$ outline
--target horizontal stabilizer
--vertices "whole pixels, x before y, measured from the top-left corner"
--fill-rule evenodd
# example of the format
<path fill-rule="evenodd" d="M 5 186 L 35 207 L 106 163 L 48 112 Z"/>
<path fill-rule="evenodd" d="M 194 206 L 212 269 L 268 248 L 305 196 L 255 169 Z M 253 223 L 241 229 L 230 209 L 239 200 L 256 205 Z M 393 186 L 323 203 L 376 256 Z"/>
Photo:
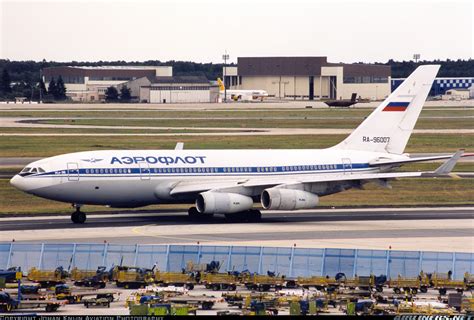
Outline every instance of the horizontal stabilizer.
<path fill-rule="evenodd" d="M 391 165 L 401 165 L 411 163 L 440 160 L 446 159 L 450 159 L 455 155 L 438 155 L 440 156 L 435 156 L 417 157 L 405 159 L 398 160 L 384 159 L 369 162 L 369 166 L 374 167 L 384 166 Z M 460 158 L 461 157 L 466 157 L 471 156 L 473 155 L 467 154 L 461 154 Z"/>
<path fill-rule="evenodd" d="M 453 156 L 434 171 L 434 174 L 439 175 L 445 175 L 450 173 L 455 166 L 458 160 L 460 159 L 464 152 L 464 149 L 460 149 L 460 150 L 456 152 Z"/>

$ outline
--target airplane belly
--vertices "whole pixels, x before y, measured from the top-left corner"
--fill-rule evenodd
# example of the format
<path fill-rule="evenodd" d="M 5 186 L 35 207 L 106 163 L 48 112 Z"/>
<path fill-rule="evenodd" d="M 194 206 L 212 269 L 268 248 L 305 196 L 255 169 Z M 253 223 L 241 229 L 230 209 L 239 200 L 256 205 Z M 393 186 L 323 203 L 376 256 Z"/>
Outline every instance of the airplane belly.
<path fill-rule="evenodd" d="M 94 181 L 82 179 L 81 181 L 75 181 L 65 182 L 58 185 L 54 185 L 40 190 L 36 190 L 36 194 L 42 197 L 54 200 L 71 203 L 102 205 L 108 205 L 112 206 L 117 205 L 126 206 L 143 205 L 157 203 L 160 201 L 154 195 L 154 190 L 156 183 L 151 180 L 136 180 L 132 181 L 127 179 L 117 179 L 102 181 Z"/>

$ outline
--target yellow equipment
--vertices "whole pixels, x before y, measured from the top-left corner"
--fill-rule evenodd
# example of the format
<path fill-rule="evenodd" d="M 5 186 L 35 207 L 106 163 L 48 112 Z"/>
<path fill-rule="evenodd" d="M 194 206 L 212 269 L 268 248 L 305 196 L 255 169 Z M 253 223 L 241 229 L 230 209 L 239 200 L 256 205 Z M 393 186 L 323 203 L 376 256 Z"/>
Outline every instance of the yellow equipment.
<path fill-rule="evenodd" d="M 156 271 L 154 275 L 155 282 L 164 285 L 169 286 L 167 285 L 183 286 L 191 290 L 193 289 L 196 282 L 194 278 L 188 274 L 183 273 L 169 272 L 164 272 Z"/>
<path fill-rule="evenodd" d="M 271 276 L 259 275 L 254 275 L 249 278 L 249 279 L 250 280 L 245 283 L 245 285 L 249 290 L 268 291 L 272 288 L 276 290 L 280 290 L 284 286 L 286 281 L 285 281 L 284 277 Z"/>
<path fill-rule="evenodd" d="M 118 271 L 116 283 L 117 287 L 132 288 L 142 288 L 149 284 L 154 283 L 153 273 L 149 272 L 141 272 L 137 270 L 129 270 L 125 271 Z"/>
<path fill-rule="evenodd" d="M 71 280 L 75 281 L 84 280 L 82 279 L 90 278 L 96 275 L 96 271 L 92 270 L 80 270 L 76 267 L 71 270 Z"/>
<path fill-rule="evenodd" d="M 62 283 L 65 283 L 65 276 L 61 269 L 51 270 L 40 270 L 34 267 L 33 268 L 29 270 L 28 274 L 27 279 L 31 281 L 40 283 L 43 287 L 46 286 L 54 285 Z"/>
<path fill-rule="evenodd" d="M 416 294 L 419 291 L 426 293 L 430 285 L 423 280 L 422 276 L 414 278 L 405 278 L 400 275 L 395 279 L 391 279 L 388 283 L 388 287 L 393 289 L 396 294 L 401 293 L 402 290 L 408 293 L 412 293 Z"/>
<path fill-rule="evenodd" d="M 433 273 L 431 279 L 433 286 L 433 288 L 438 290 L 440 295 L 445 295 L 448 289 L 449 290 L 456 290 L 459 292 L 461 292 L 467 289 L 467 288 L 466 284 L 464 280 L 452 280 L 450 275 L 449 273 L 447 274 Z"/>
<path fill-rule="evenodd" d="M 224 290 L 235 291 L 238 285 L 238 281 L 235 276 L 227 274 L 220 274 L 206 273 L 201 276 L 201 283 L 204 284 L 207 289 L 211 289 L 215 291 Z"/>
<path fill-rule="evenodd" d="M 326 288 L 330 286 L 334 287 L 338 287 L 339 286 L 339 282 L 334 278 L 330 278 L 322 276 L 313 276 L 311 277 L 298 277 L 297 280 L 297 284 L 303 288 L 307 288 L 314 287 L 319 290 Z"/>

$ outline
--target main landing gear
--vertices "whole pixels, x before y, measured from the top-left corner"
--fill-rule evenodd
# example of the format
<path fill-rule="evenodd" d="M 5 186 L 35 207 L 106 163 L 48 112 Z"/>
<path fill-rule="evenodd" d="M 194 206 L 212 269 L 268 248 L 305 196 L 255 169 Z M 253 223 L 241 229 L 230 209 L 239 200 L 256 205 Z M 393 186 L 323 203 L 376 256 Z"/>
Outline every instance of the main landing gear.
<path fill-rule="evenodd" d="M 71 219 L 73 223 L 78 224 L 83 224 L 86 220 L 86 214 L 80 210 L 81 205 L 74 204 L 72 205 L 76 210 L 71 215 Z"/>
<path fill-rule="evenodd" d="M 260 222 L 262 216 L 260 211 L 255 209 L 252 209 L 247 211 L 231 214 L 227 214 L 226 213 L 225 218 L 227 222 Z"/>
<path fill-rule="evenodd" d="M 261 221 L 262 214 L 259 210 L 252 209 L 250 210 L 244 211 L 236 213 L 229 214 L 225 214 L 225 220 L 228 222 L 257 222 Z M 203 214 L 198 211 L 196 207 L 191 207 L 188 211 L 188 215 L 191 220 L 201 221 L 209 219 L 212 219 L 213 215 L 211 214 Z"/>
<path fill-rule="evenodd" d="M 188 209 L 188 215 L 191 220 L 206 220 L 211 219 L 213 218 L 213 214 L 203 214 L 198 211 L 196 207 L 192 207 Z"/>

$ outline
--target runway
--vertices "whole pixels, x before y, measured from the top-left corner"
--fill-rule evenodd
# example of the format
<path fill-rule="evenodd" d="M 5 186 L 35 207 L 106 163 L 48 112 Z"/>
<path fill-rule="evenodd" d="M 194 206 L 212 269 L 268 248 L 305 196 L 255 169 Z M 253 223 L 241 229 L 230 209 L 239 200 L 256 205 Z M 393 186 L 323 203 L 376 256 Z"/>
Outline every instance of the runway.
<path fill-rule="evenodd" d="M 384 249 L 415 250 L 451 251 L 474 252 L 474 211 L 472 207 L 454 207 L 450 208 L 385 208 L 363 209 L 324 209 L 289 212 L 268 211 L 263 213 L 263 220 L 259 223 L 228 223 L 221 217 L 195 222 L 188 220 L 186 212 L 181 212 L 144 210 L 139 213 L 89 215 L 87 223 L 83 225 L 73 225 L 67 216 L 15 217 L 0 218 L 0 241 L 16 241 L 60 243 L 78 242 L 85 243 L 103 242 L 127 244 L 145 243 L 164 244 L 186 244 L 245 245 L 283 246 L 318 247 L 359 248 Z"/>

